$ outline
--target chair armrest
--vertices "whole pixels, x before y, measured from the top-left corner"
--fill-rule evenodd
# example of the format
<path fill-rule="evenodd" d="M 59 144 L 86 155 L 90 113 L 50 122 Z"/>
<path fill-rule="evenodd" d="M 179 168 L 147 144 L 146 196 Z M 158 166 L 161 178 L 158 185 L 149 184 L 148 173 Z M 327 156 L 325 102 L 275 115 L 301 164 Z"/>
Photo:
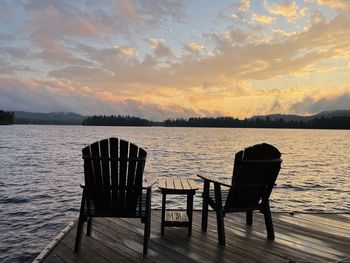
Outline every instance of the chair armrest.
<path fill-rule="evenodd" d="M 144 182 L 144 184 L 142 188 L 145 189 L 152 187 L 152 186 L 158 182 L 158 180 L 149 180 L 151 181 L 144 180 L 143 184 Z"/>
<path fill-rule="evenodd" d="M 196 175 L 200 178 L 206 181 L 212 182 L 212 183 L 221 185 L 227 187 L 231 187 L 231 185 L 221 182 L 212 177 L 206 176 L 207 177 L 200 175 Z"/>

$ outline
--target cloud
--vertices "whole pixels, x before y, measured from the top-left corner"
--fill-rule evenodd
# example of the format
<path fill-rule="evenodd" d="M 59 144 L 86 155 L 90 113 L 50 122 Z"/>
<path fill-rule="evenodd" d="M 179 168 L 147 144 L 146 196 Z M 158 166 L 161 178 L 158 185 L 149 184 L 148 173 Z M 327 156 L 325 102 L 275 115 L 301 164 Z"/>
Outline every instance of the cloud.
<path fill-rule="evenodd" d="M 138 53 L 136 48 L 134 47 L 129 46 L 125 46 L 119 47 L 121 46 L 116 46 L 112 48 L 116 49 L 119 54 L 128 58 L 128 57 L 132 57 L 137 56 Z"/>
<path fill-rule="evenodd" d="M 205 47 L 201 45 L 194 42 L 192 42 L 188 44 L 183 48 L 184 50 L 189 52 L 195 55 L 199 55 L 204 48 Z"/>
<path fill-rule="evenodd" d="M 37 37 L 45 37 L 53 39 L 59 39 L 63 37 L 96 37 L 108 30 L 109 26 L 103 23 L 99 17 L 83 11 L 72 4 L 56 2 L 45 2 L 41 3 L 35 2 L 31 2 L 26 5 L 29 17 L 30 15 L 30 26 L 34 39 Z"/>
<path fill-rule="evenodd" d="M 269 16 L 265 16 L 261 15 L 253 14 L 251 18 L 252 21 L 258 22 L 264 24 L 271 24 L 275 22 L 276 18 Z"/>
<path fill-rule="evenodd" d="M 250 6 L 250 0 L 241 0 L 240 2 L 239 11 L 243 13 L 247 12 L 249 10 Z"/>
<path fill-rule="evenodd" d="M 169 47 L 168 48 L 165 44 L 165 40 L 163 39 L 150 38 L 149 41 L 150 46 L 154 51 L 155 58 L 171 57 L 172 56 L 172 52 Z"/>
<path fill-rule="evenodd" d="M 145 102 L 135 99 L 127 99 L 116 96 L 111 93 L 106 91 L 85 86 L 78 87 L 73 85 L 65 80 L 58 80 L 23 79 L 19 77 L 0 77 L 0 104 L 4 109 L 29 111 L 38 112 L 50 112 L 57 111 L 74 112 L 86 115 L 93 114 L 115 114 L 136 116 L 156 120 L 163 120 L 167 118 L 175 118 L 206 115 L 209 112 L 205 110 L 196 110 L 173 103 L 163 105 L 150 102 Z"/>
<path fill-rule="evenodd" d="M 284 1 L 280 3 L 268 4 L 267 5 L 266 1 L 264 5 L 266 10 L 270 13 L 276 15 L 280 15 L 284 17 L 289 21 L 293 21 L 297 19 L 298 9 L 297 5 L 296 5 L 295 1 Z"/>
<path fill-rule="evenodd" d="M 346 93 L 335 95 L 330 95 L 319 98 L 318 99 L 307 96 L 301 101 L 295 103 L 290 106 L 290 108 L 293 112 L 301 114 L 313 114 L 318 113 L 322 111 L 325 111 L 339 109 L 349 109 L 350 101 L 350 93 L 348 92 L 344 92 Z"/>
<path fill-rule="evenodd" d="M 105 112 L 116 111 L 127 112 L 146 113 L 150 116 L 178 116 L 177 114 L 202 114 L 225 113 L 254 114 L 258 111 L 287 110 L 290 104 L 300 102 L 308 93 L 291 92 L 293 86 L 307 87 L 311 90 L 324 90 L 329 83 L 339 87 L 350 80 L 345 70 L 350 60 L 350 17 L 340 7 L 335 11 L 328 8 L 345 2 L 320 0 L 321 7 L 314 3 L 307 2 L 298 8 L 296 1 L 283 1 L 263 2 L 264 11 L 260 5 L 246 0 L 229 6 L 236 10 L 211 3 L 206 6 L 201 2 L 191 2 L 168 0 L 128 0 L 95 2 L 87 4 L 83 1 L 56 1 L 36 0 L 13 3 L 6 1 L 6 9 L 0 9 L 5 16 L 0 17 L 0 90 L 10 103 L 1 98 L 4 105 L 21 105 L 28 108 L 48 109 Z M 212 11 L 203 19 L 202 13 L 207 7 Z M 188 12 L 189 8 L 198 9 L 198 13 Z M 8 87 L 25 95 L 15 94 Z"/>
<path fill-rule="evenodd" d="M 325 5 L 331 8 L 338 9 L 350 9 L 350 1 L 346 0 L 318 0 L 318 4 L 323 5 Z"/>
<path fill-rule="evenodd" d="M 25 1 L 14 4 L 10 2 L 5 2 L 1 12 L 5 15 L 0 17 L 0 50 L 7 45 L 22 50 L 30 50 L 30 57 L 26 58 L 32 62 L 39 59 L 43 64 L 59 67 L 77 65 L 91 65 L 75 46 L 84 43 L 92 42 L 97 46 L 104 47 L 109 44 L 111 46 L 131 46 L 133 45 L 115 43 L 115 39 L 127 39 L 133 38 L 137 39 L 148 30 L 156 30 L 167 23 L 174 21 L 181 23 L 186 17 L 184 1 L 162 0 L 151 0 L 147 1 L 135 0 L 106 1 L 86 4 L 81 1 L 52 1 L 37 0 L 33 1 Z M 159 57 L 171 54 L 170 48 L 160 44 L 156 52 Z M 131 50 L 121 49 L 124 53 Z"/>
<path fill-rule="evenodd" d="M 150 94 L 158 94 L 159 90 L 169 87 L 173 87 L 185 94 L 191 91 L 191 87 L 201 87 L 203 82 L 210 86 L 219 86 L 226 87 L 241 80 L 269 80 L 279 76 L 316 73 L 312 66 L 332 58 L 341 57 L 345 59 L 346 54 L 350 54 L 348 43 L 350 39 L 349 17 L 340 13 L 335 19 L 329 20 L 322 19 L 316 23 L 312 24 L 306 31 L 302 32 L 285 33 L 282 39 L 279 37 L 263 43 L 254 43 L 249 33 L 236 28 L 222 34 L 212 34 L 208 36 L 209 46 L 215 44 L 212 56 L 205 56 L 204 51 L 200 58 L 195 51 L 199 51 L 201 45 L 194 42 L 184 49 L 190 51 L 185 57 L 172 58 L 169 47 L 165 46 L 165 40 L 153 38 L 149 41 L 153 53 L 146 55 L 142 58 L 133 56 L 127 57 L 120 49 L 112 48 L 101 49 L 84 45 L 76 46 L 94 65 L 86 66 L 70 66 L 51 71 L 48 75 L 58 78 L 66 78 L 83 85 L 100 87 L 119 95 L 128 96 Z M 159 61 L 161 57 L 166 58 L 166 67 L 159 67 Z M 129 46 L 127 50 L 134 50 Z"/>

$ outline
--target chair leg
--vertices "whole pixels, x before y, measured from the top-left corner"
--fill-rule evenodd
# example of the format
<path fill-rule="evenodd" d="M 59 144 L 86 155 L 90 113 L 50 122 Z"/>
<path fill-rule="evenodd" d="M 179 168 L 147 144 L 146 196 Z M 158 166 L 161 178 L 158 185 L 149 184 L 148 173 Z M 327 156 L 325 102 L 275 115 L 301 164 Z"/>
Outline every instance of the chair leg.
<path fill-rule="evenodd" d="M 87 236 L 90 236 L 91 235 L 92 223 L 92 217 L 89 217 L 87 223 Z"/>
<path fill-rule="evenodd" d="M 151 189 L 149 188 L 147 189 L 146 198 L 146 206 L 145 219 L 144 236 L 143 249 L 143 253 L 144 257 L 147 253 L 148 247 L 148 240 L 150 236 L 150 232 L 151 216 Z"/>
<path fill-rule="evenodd" d="M 164 230 L 165 226 L 164 225 L 165 219 L 165 215 L 166 199 L 166 193 L 162 193 L 162 207 L 161 222 L 161 235 L 164 235 Z"/>
<path fill-rule="evenodd" d="M 149 210 L 147 218 L 148 223 L 147 226 L 148 230 L 147 228 L 148 238 L 150 237 L 151 225 L 151 208 L 149 208 Z"/>
<path fill-rule="evenodd" d="M 215 184 L 214 182 L 215 199 L 216 205 L 215 211 L 216 210 L 217 223 L 218 235 L 219 244 L 224 245 L 225 245 L 225 236 L 224 221 L 224 217 L 222 204 L 221 193 L 221 188 L 219 184 Z"/>
<path fill-rule="evenodd" d="M 274 240 L 275 238 L 274 229 L 272 219 L 271 213 L 269 205 L 267 205 L 267 207 L 264 212 L 265 223 L 267 232 L 267 238 L 271 240 Z"/>
<path fill-rule="evenodd" d="M 218 236 L 219 244 L 224 245 L 225 245 L 225 237 L 224 220 L 222 210 L 223 209 L 217 209 L 222 211 L 216 211 L 217 223 L 218 232 Z"/>
<path fill-rule="evenodd" d="M 247 211 L 246 214 L 246 224 L 248 225 L 252 225 L 253 223 L 253 212 L 251 211 Z"/>
<path fill-rule="evenodd" d="M 74 252 L 78 252 L 80 247 L 81 240 L 83 229 L 84 219 L 84 215 L 85 197 L 85 190 L 83 190 L 81 205 L 79 217 L 78 222 L 76 238 L 74 248 Z"/>
<path fill-rule="evenodd" d="M 143 255 L 146 255 L 147 254 L 148 246 L 148 241 L 150 234 L 150 223 L 149 218 L 146 217 L 145 222 L 144 233 L 143 250 Z"/>
<path fill-rule="evenodd" d="M 202 220 L 201 227 L 202 231 L 207 231 L 208 213 L 208 207 L 209 189 L 209 181 L 206 181 L 205 179 L 204 184 L 203 197 L 202 214 Z"/>

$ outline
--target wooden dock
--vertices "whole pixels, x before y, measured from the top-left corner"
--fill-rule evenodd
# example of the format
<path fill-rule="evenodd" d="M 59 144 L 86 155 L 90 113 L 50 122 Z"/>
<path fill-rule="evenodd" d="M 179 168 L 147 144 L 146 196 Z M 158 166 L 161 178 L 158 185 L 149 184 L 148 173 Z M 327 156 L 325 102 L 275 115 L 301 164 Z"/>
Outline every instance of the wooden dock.
<path fill-rule="evenodd" d="M 147 256 L 143 257 L 142 253 L 143 245 L 143 226 L 138 219 L 121 219 L 99 218 L 94 219 L 92 236 L 83 235 L 80 252 L 76 254 L 73 250 L 76 231 L 76 223 L 70 226 L 45 250 L 37 257 L 36 262 L 203 262 L 338 262 L 350 262 L 350 214 L 301 214 L 273 213 L 273 218 L 276 238 L 273 242 L 267 239 L 263 217 L 260 213 L 254 214 L 253 226 L 246 226 L 245 221 L 245 215 L 241 213 L 235 213 L 227 214 L 225 218 L 226 240 L 226 247 L 218 245 L 215 213 L 209 212 L 208 232 L 204 233 L 200 230 L 201 211 L 194 211 L 192 236 L 187 238 L 187 228 L 166 228 L 164 236 L 161 235 L 160 226 L 161 212 L 155 209 L 152 213 L 151 234 Z"/>

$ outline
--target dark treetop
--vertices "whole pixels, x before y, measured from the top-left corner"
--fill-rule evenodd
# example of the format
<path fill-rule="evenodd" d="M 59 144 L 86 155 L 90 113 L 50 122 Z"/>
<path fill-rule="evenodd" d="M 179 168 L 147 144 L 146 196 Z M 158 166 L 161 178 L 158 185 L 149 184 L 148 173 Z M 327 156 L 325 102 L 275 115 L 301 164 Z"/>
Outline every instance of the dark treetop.
<path fill-rule="evenodd" d="M 13 124 L 14 122 L 14 114 L 13 112 L 9 112 L 0 110 L 0 125 L 2 125 Z"/>

